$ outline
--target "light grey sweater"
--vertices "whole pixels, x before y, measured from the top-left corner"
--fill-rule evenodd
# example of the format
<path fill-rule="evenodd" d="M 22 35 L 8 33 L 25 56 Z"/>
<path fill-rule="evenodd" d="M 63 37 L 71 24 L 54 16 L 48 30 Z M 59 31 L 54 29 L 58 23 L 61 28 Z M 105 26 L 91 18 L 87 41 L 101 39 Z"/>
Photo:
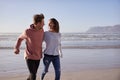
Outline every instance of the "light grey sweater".
<path fill-rule="evenodd" d="M 56 33 L 47 31 L 45 32 L 44 33 L 44 40 L 46 44 L 46 47 L 44 51 L 44 54 L 51 55 L 55 55 L 53 56 L 60 55 L 61 56 L 62 55 L 61 44 L 61 33 Z"/>

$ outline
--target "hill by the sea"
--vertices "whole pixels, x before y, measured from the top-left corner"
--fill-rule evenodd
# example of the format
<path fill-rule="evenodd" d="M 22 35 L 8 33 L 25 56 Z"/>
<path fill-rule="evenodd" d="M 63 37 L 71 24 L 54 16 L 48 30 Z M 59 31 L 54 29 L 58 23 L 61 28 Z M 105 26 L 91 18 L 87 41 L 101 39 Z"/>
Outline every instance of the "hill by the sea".
<path fill-rule="evenodd" d="M 119 25 L 109 26 L 102 26 L 96 27 L 92 27 L 85 32 L 87 33 L 105 33 L 116 34 L 120 34 L 120 23 Z"/>

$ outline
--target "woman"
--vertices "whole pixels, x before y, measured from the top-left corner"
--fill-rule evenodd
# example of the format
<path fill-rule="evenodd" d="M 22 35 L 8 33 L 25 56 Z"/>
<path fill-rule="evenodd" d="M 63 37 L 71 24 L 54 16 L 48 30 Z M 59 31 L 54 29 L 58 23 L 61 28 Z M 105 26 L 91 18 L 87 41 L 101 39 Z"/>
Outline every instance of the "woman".
<path fill-rule="evenodd" d="M 60 60 L 59 56 L 63 57 L 62 56 L 61 43 L 61 34 L 59 32 L 59 25 L 58 21 L 54 18 L 51 18 L 49 21 L 48 27 L 49 25 L 49 31 L 46 31 L 44 34 L 44 40 L 46 44 L 46 49 L 44 51 L 44 58 L 43 59 L 44 69 L 42 73 L 41 80 L 43 80 L 45 75 L 48 71 L 49 66 L 52 61 L 52 65 L 53 64 L 55 71 L 55 80 L 60 80 L 61 71 L 60 64 Z"/>

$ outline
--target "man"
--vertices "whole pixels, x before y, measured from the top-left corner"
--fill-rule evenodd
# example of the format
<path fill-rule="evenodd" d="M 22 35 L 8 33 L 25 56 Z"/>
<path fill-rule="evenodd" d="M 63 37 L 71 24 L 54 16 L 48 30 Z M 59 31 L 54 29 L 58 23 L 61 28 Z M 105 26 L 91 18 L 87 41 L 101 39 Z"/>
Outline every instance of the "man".
<path fill-rule="evenodd" d="M 28 78 L 26 79 L 29 80 L 36 80 L 36 74 L 39 66 L 40 60 L 42 57 L 42 45 L 44 30 L 43 31 L 44 21 L 44 15 L 42 14 L 37 14 L 35 15 L 34 15 L 33 19 L 34 23 L 30 25 L 30 28 L 26 29 L 18 38 L 17 42 L 15 46 L 14 51 L 15 54 L 19 54 L 20 49 L 19 51 L 19 49 L 22 41 L 25 39 L 26 41 L 25 56 L 24 56 L 26 60 L 27 66 L 29 70 L 30 74 Z"/>

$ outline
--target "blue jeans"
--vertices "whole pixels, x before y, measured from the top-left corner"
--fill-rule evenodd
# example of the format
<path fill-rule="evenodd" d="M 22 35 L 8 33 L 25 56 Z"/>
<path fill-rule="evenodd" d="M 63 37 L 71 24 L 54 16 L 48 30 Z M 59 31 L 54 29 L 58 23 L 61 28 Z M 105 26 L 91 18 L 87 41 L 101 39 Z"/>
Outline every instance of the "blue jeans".
<path fill-rule="evenodd" d="M 49 66 L 52 61 L 53 67 L 54 65 L 55 75 L 55 80 L 60 80 L 61 71 L 60 64 L 60 60 L 59 56 L 55 56 L 45 55 L 43 59 L 44 69 L 42 73 L 41 80 L 43 80 L 45 75 L 48 71 Z"/>

